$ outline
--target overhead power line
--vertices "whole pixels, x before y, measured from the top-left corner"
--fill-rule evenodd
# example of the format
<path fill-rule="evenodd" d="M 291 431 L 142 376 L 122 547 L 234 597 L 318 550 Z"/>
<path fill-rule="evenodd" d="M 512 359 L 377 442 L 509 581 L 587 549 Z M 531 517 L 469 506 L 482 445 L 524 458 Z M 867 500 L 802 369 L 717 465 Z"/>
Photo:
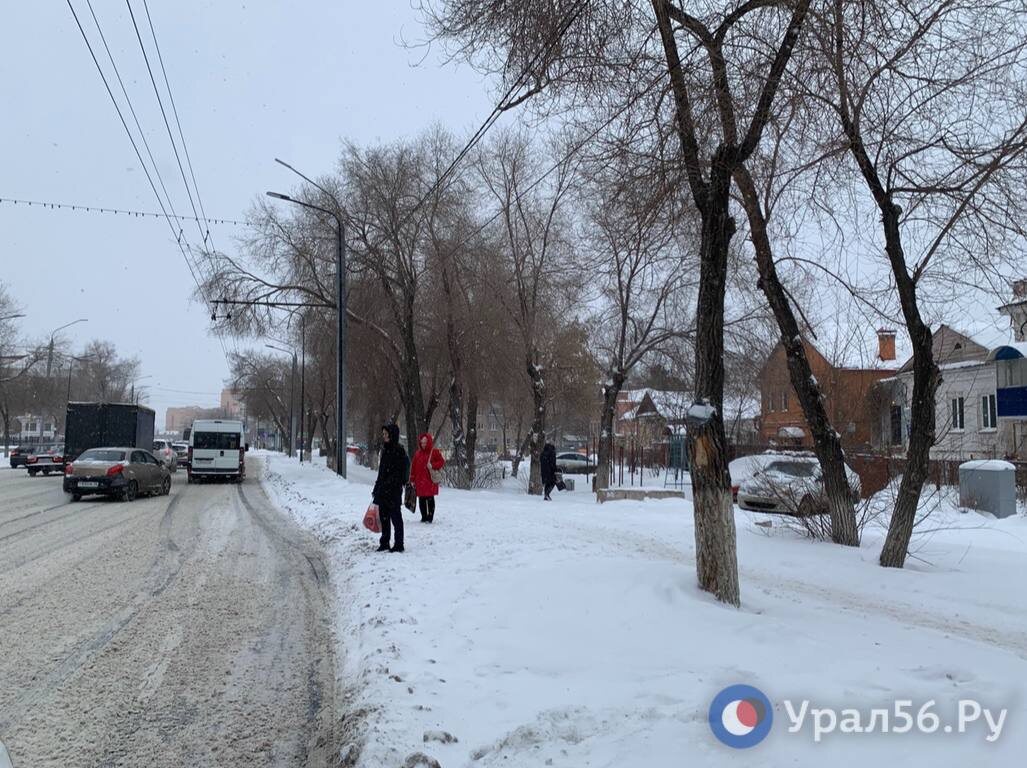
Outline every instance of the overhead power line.
<path fill-rule="evenodd" d="M 204 208 L 178 112 L 151 16 L 147 1 L 143 0 L 145 12 L 170 103 L 177 127 L 179 136 L 189 169 L 196 201 L 199 205 L 199 215 L 190 189 L 162 99 L 136 20 L 132 7 L 131 0 L 126 0 L 132 22 L 146 65 L 183 181 L 201 238 L 201 249 L 206 257 L 209 266 L 213 271 L 216 267 L 210 250 L 215 248 Z M 215 329 L 224 348 L 224 336 L 219 329 Z M 239 353 L 234 337 L 232 341 L 234 350 Z M 200 227 L 200 216 L 202 216 L 205 227 Z"/>
<path fill-rule="evenodd" d="M 66 0 L 68 6 L 72 13 L 77 26 L 117 113 L 120 121 L 126 133 L 160 207 L 196 285 L 200 290 L 200 284 L 190 261 L 182 244 L 183 234 L 181 229 L 176 229 L 161 198 L 153 179 L 143 159 L 137 143 L 110 86 L 108 79 L 101 66 L 92 45 L 70 0 Z"/>
<path fill-rule="evenodd" d="M 134 13 L 130 0 L 126 0 L 131 20 L 145 63 L 172 147 L 194 216 L 203 246 L 206 251 L 206 238 L 203 229 L 199 224 L 201 220 L 195 203 L 193 194 L 188 182 L 178 149 L 150 62 Z"/>
<path fill-rule="evenodd" d="M 655 89 L 668 74 L 662 70 L 647 86 L 626 102 L 607 119 L 577 142 L 572 148 L 550 166 L 537 178 L 515 196 L 510 203 L 516 203 L 541 184 L 575 155 L 584 147 L 644 97 Z M 458 243 L 457 248 L 465 245 L 483 232 L 503 215 L 504 209 L 500 208 L 488 219 Z"/>
<path fill-rule="evenodd" d="M 509 102 L 514 93 L 527 81 L 536 65 L 556 47 L 581 12 L 580 8 L 570 15 L 566 21 L 554 35 L 551 41 L 532 58 L 500 99 L 489 115 L 449 165 L 433 184 L 426 194 L 421 197 L 408 214 L 408 218 L 412 217 L 429 198 L 439 189 L 461 161 L 481 140 L 503 113 L 513 105 Z"/>
<path fill-rule="evenodd" d="M 81 35 L 129 140 L 151 187 L 163 215 L 166 220 L 198 291 L 210 311 L 211 305 L 197 276 L 183 241 L 188 242 L 182 229 L 177 230 L 159 193 L 130 128 L 91 43 L 71 0 L 66 1 Z M 220 345 L 227 360 L 228 352 L 220 330 L 216 329 Z M 198 222 L 198 217 L 194 218 Z"/>
<path fill-rule="evenodd" d="M 87 5 L 111 65 L 118 81 L 121 90 L 152 166 L 172 215 L 177 217 L 173 203 L 152 152 L 132 102 L 118 68 L 92 4 L 91 0 L 87 0 Z"/>
<path fill-rule="evenodd" d="M 207 218 L 188 149 L 172 90 L 157 37 L 154 24 L 149 10 L 147 0 L 143 0 L 143 4 L 154 45 L 169 98 L 179 135 L 181 141 L 190 175 L 202 218 L 207 222 Z"/>
<path fill-rule="evenodd" d="M 128 217 L 152 218 L 165 219 L 165 213 L 92 205 L 84 205 L 76 203 L 45 201 L 0 197 L 0 204 L 23 205 L 47 209 L 109 214 L 124 215 Z M 204 221 L 219 225 L 250 226 L 249 222 L 227 218 L 218 218 L 212 217 Z M 171 213 L 167 217 L 182 221 L 191 221 L 196 219 L 190 216 Z"/>

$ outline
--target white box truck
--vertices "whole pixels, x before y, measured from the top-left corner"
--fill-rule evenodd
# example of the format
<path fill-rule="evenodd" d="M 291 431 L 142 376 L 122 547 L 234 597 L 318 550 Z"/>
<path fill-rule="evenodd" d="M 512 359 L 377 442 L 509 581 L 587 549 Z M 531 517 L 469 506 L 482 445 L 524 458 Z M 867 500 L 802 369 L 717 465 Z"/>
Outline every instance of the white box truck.
<path fill-rule="evenodd" d="M 189 441 L 188 482 L 212 479 L 226 479 L 240 483 L 245 477 L 245 453 L 248 448 L 244 436 L 244 426 L 242 421 L 214 419 L 212 420 L 197 420 L 193 422 Z"/>

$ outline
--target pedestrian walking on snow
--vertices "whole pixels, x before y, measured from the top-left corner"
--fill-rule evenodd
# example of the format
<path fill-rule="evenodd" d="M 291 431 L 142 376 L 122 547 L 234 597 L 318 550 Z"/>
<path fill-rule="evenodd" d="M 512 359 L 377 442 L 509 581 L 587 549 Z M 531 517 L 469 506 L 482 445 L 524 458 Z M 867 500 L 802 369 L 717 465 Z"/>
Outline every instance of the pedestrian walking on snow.
<path fill-rule="evenodd" d="M 379 462 L 378 475 L 372 492 L 373 502 L 378 505 L 381 525 L 381 534 L 380 545 L 377 551 L 404 552 L 404 537 L 402 513 L 403 492 L 409 473 L 409 461 L 405 450 L 399 442 L 399 427 L 395 424 L 388 424 L 382 428 L 383 445 Z M 390 548 L 389 544 L 391 531 L 395 527 L 394 545 Z"/>
<path fill-rule="evenodd" d="M 419 437 L 419 447 L 411 461 L 410 481 L 414 486 L 421 515 L 421 523 L 433 523 L 436 505 L 435 498 L 439 492 L 439 485 L 432 476 L 433 472 L 439 473 L 445 465 L 445 461 L 440 451 L 434 447 L 432 434 L 426 433 Z"/>
<path fill-rule="evenodd" d="M 541 477 L 544 487 L 544 500 L 551 501 L 551 492 L 557 484 L 557 470 L 555 446 L 550 443 L 546 443 L 543 448 L 540 460 L 540 467 Z"/>

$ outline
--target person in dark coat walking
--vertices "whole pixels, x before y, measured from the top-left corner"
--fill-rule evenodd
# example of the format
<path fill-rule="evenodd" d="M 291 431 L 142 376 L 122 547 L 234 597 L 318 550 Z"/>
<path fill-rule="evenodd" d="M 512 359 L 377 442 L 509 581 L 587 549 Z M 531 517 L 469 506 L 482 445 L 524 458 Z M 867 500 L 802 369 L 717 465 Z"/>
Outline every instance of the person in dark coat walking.
<path fill-rule="evenodd" d="M 380 545 L 377 551 L 404 552 L 404 534 L 402 512 L 403 493 L 409 474 L 409 461 L 405 450 L 399 442 L 399 427 L 395 424 L 388 424 L 382 428 L 383 445 L 379 462 L 378 475 L 372 492 L 373 502 L 378 505 L 381 525 L 381 534 Z M 391 530 L 395 526 L 395 537 L 393 547 L 389 546 Z"/>
<path fill-rule="evenodd" d="M 540 463 L 541 478 L 544 486 L 544 500 L 551 500 L 551 492 L 557 484 L 557 470 L 555 446 L 550 443 L 545 443 L 541 454 Z"/>

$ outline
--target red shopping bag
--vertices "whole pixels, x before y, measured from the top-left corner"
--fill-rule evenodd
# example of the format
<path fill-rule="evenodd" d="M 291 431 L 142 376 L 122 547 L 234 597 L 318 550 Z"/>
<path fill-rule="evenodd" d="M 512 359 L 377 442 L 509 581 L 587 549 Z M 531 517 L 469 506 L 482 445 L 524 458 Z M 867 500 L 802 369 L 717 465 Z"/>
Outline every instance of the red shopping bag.
<path fill-rule="evenodd" d="M 363 522 L 364 527 L 374 533 L 381 533 L 381 528 L 379 514 L 379 509 L 378 505 L 372 503 L 368 508 L 364 515 Z"/>

